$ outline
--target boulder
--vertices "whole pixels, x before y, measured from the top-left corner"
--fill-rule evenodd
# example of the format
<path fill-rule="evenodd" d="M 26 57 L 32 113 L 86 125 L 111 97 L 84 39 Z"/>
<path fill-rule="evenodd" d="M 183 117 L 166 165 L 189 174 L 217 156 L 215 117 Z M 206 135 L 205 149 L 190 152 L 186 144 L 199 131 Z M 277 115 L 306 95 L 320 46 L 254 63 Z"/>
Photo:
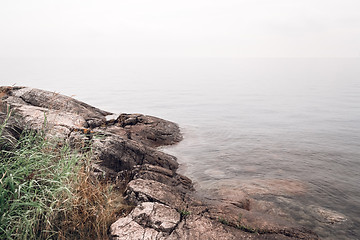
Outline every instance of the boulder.
<path fill-rule="evenodd" d="M 139 114 L 122 114 L 113 122 L 113 126 L 112 126 L 107 129 L 111 132 L 125 136 L 129 139 L 131 139 L 152 147 L 156 147 L 166 145 L 170 145 L 178 142 L 182 140 L 182 136 L 179 129 L 178 125 L 172 122 L 151 116 L 147 116 Z"/>
<path fill-rule="evenodd" d="M 157 150 L 132 140 L 126 139 L 113 135 L 107 134 L 109 135 L 93 139 L 93 143 L 94 159 L 97 164 L 111 170 L 115 172 L 119 172 L 125 170 L 131 170 L 137 165 L 150 164 L 158 166 L 173 171 L 177 169 L 178 165 L 176 158 L 168 154 L 158 151 Z"/>
<path fill-rule="evenodd" d="M 72 113 L 78 115 L 82 117 L 88 122 L 89 126 L 93 127 L 98 126 L 106 122 L 105 116 L 112 114 L 109 112 L 107 112 L 94 107 L 70 97 L 62 95 L 57 93 L 33 88 L 21 87 L 16 87 L 11 90 L 9 95 L 19 98 L 25 102 L 30 105 L 63 112 Z"/>
<path fill-rule="evenodd" d="M 129 215 L 124 218 L 121 218 L 117 221 L 111 225 L 110 230 L 111 235 L 113 239 L 129 239 L 129 237 L 133 237 L 130 239 L 144 239 L 144 237 L 147 239 L 166 239 L 165 237 L 174 230 L 180 221 L 180 214 L 176 210 L 169 207 L 165 205 L 159 203 L 149 202 L 143 202 L 136 207 Z M 130 234 L 129 233 L 129 229 L 131 229 Z"/>

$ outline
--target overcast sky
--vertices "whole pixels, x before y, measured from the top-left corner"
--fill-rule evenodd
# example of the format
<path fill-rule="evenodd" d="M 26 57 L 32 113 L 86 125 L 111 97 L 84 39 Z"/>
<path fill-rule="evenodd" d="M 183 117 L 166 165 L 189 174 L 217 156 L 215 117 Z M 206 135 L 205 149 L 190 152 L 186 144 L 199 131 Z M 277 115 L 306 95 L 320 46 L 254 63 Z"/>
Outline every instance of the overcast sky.
<path fill-rule="evenodd" d="M 173 1 L 168 0 L 29 0 L 0 0 L 0 57 L 169 57 L 328 57 L 360 57 L 360 0 L 355 0 L 190 0 Z"/>

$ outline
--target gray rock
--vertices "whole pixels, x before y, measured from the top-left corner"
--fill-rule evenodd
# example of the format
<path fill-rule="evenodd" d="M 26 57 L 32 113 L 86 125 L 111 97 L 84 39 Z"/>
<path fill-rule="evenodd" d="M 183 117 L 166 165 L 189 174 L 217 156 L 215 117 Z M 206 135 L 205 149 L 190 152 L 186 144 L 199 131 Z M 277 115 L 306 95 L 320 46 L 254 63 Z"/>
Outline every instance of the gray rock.
<path fill-rule="evenodd" d="M 153 239 L 157 239 L 157 236 L 162 234 L 153 229 L 144 228 L 144 227 L 135 222 L 132 218 L 128 217 L 124 218 L 121 218 L 111 225 L 110 230 L 111 238 L 114 240 L 134 240 Z"/>
<path fill-rule="evenodd" d="M 115 130 L 118 128 L 124 129 L 128 138 L 133 140 L 138 141 L 149 146 L 156 147 L 160 146 L 173 144 L 178 142 L 182 140 L 182 136 L 179 129 L 178 125 L 172 122 L 151 116 L 147 116 L 139 114 L 121 114 L 114 123 L 114 126 L 111 131 L 122 131 L 120 130 Z"/>
<path fill-rule="evenodd" d="M 64 112 L 75 114 L 80 116 L 84 118 L 88 123 L 92 127 L 99 126 L 106 122 L 105 116 L 112 114 L 89 105 L 83 102 L 73 99 L 73 98 L 56 93 L 33 88 L 21 87 L 14 87 L 7 93 L 14 98 L 8 98 L 7 101 L 9 104 L 18 103 L 21 101 L 25 102 L 29 105 Z"/>
<path fill-rule="evenodd" d="M 162 183 L 152 180 L 135 179 L 137 180 L 130 181 L 127 187 L 128 187 L 126 193 L 129 201 L 137 204 L 139 203 L 148 201 L 157 202 L 170 206 L 177 209 L 186 209 L 186 203 L 184 200 L 184 194 L 176 189 Z"/>
<path fill-rule="evenodd" d="M 134 173 L 133 179 L 141 179 L 152 180 L 171 186 L 175 187 L 181 191 L 184 192 L 190 191 L 194 191 L 193 185 L 191 180 L 185 176 L 182 175 L 175 172 L 162 167 L 148 164 L 144 164 L 142 165 L 138 165 L 134 167 Z"/>
<path fill-rule="evenodd" d="M 171 232 L 177 225 L 180 221 L 180 214 L 176 210 L 165 205 L 160 203 L 152 202 L 144 202 L 134 209 L 132 213 L 130 214 L 133 219 L 142 226 L 149 227 L 162 232 Z"/>
<path fill-rule="evenodd" d="M 115 239 L 130 239 L 158 239 L 163 238 L 171 232 L 177 225 L 180 221 L 180 214 L 176 210 L 164 205 L 159 203 L 149 202 L 144 202 L 135 208 L 128 216 L 124 218 L 120 218 L 119 220 L 112 224 L 110 228 L 111 236 Z"/>
<path fill-rule="evenodd" d="M 179 225 L 177 229 L 175 229 L 167 239 L 171 240 L 182 239 L 204 239 L 210 240 L 227 239 L 231 240 L 232 239 L 236 240 L 241 239 L 259 239 L 258 236 L 238 230 L 222 224 L 218 221 L 215 221 L 202 216 L 198 216 L 190 214 L 186 221 L 182 221 Z"/>
<path fill-rule="evenodd" d="M 178 165 L 176 158 L 172 156 L 149 147 L 142 145 L 142 144 L 132 140 L 122 138 L 115 135 L 109 135 L 102 138 L 93 140 L 94 158 L 97 160 L 98 164 L 103 166 L 116 172 L 133 169 L 134 165 L 150 164 L 160 166 L 167 169 L 174 171 L 177 169 Z"/>

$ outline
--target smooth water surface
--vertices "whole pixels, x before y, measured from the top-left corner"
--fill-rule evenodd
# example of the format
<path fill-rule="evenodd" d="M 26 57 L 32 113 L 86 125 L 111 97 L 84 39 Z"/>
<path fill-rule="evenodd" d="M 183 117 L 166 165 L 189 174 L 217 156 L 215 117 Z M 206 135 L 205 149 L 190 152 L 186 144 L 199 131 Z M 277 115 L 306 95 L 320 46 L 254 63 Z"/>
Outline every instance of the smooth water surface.
<path fill-rule="evenodd" d="M 360 239 L 360 59 L 354 59 L 150 59 L 18 59 L 1 59 L 0 64 L 0 85 L 24 85 L 58 92 L 74 97 L 103 109 L 115 112 L 141 113 L 158 116 L 179 123 L 185 136 L 184 142 L 164 150 L 176 156 L 181 164 L 180 171 L 194 180 L 199 190 L 215 189 L 225 185 L 232 186 L 247 182 L 282 180 L 299 182 L 305 186 L 305 193 L 298 195 L 269 194 L 264 197 L 277 204 L 301 224 L 314 230 L 324 239 Z M 318 208 L 326 209 L 345 217 L 346 221 L 333 224 L 326 223 L 313 212 Z"/>

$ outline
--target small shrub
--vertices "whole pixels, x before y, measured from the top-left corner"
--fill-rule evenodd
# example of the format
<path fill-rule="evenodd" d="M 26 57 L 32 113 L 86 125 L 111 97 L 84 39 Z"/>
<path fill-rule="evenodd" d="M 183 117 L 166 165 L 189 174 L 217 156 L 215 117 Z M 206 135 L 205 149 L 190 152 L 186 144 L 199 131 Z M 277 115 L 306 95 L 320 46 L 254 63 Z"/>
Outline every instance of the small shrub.
<path fill-rule="evenodd" d="M 183 209 L 179 211 L 181 218 L 183 218 L 191 214 L 190 213 L 190 212 L 185 209 Z"/>

